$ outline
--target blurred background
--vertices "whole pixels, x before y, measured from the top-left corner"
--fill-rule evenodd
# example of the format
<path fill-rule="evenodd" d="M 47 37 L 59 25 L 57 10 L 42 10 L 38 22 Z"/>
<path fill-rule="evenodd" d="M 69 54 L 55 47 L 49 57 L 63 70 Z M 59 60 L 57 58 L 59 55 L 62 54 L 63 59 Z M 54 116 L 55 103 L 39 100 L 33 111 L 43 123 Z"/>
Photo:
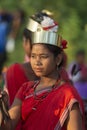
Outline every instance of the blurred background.
<path fill-rule="evenodd" d="M 7 49 L 7 59 L 4 64 L 4 66 L 8 66 L 13 63 L 16 62 L 23 62 L 24 56 L 24 51 L 22 46 L 23 36 L 23 30 L 25 26 L 26 28 L 26 24 L 28 20 L 28 17 L 38 11 L 41 11 L 42 9 L 46 9 L 54 13 L 54 18 L 58 21 L 59 27 L 59 34 L 61 34 L 65 40 L 66 39 L 68 42 L 68 48 L 65 50 L 68 55 L 68 65 L 75 57 L 75 53 L 76 53 L 78 49 L 83 49 L 87 52 L 87 16 L 86 18 L 87 12 L 87 0 L 77 0 L 73 1 L 69 0 L 55 0 L 51 1 L 47 0 L 37 0 L 39 1 L 31 0 L 0 0 L 0 15 L 5 14 L 6 22 L 8 22 L 9 26 L 7 38 L 7 44 L 8 42 Z M 0 18 L 1 20 L 1 16 Z M 87 53 L 85 54 L 87 55 Z M 87 56 L 86 57 L 87 60 Z M 2 34 L 2 31 L 1 32 Z"/>

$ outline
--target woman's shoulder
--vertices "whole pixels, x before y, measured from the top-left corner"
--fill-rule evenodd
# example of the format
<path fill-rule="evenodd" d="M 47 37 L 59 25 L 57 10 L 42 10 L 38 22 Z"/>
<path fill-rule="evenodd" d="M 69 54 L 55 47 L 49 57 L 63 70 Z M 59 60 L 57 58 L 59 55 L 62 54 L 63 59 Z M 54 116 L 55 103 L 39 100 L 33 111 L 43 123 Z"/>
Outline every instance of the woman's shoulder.
<path fill-rule="evenodd" d="M 68 106 L 70 109 L 70 111 L 74 103 L 78 103 L 80 107 L 82 112 L 84 112 L 84 107 L 82 99 L 74 86 L 70 83 L 66 83 L 62 85 L 64 86 L 61 87 L 61 95 L 63 98 L 63 102 L 67 104 L 68 104 Z"/>
<path fill-rule="evenodd" d="M 63 84 L 61 88 L 62 94 L 63 94 L 68 98 L 80 98 L 80 97 L 75 87 L 70 83 L 67 82 Z"/>
<path fill-rule="evenodd" d="M 23 83 L 23 84 L 18 91 L 16 95 L 16 98 L 18 98 L 22 100 L 24 100 L 24 99 L 26 96 L 30 91 L 33 87 L 36 81 L 30 81 Z"/>
<path fill-rule="evenodd" d="M 79 104 L 82 108 L 83 110 L 83 103 L 81 98 L 74 86 L 71 84 L 66 82 L 65 84 L 64 82 L 64 84 L 60 86 L 59 90 L 56 94 L 56 96 L 60 99 L 60 103 L 61 101 L 66 108 L 67 106 L 67 105 L 71 108 L 72 107 L 74 103 L 79 103 Z M 58 100 L 58 102 L 59 102 L 59 101 Z"/>

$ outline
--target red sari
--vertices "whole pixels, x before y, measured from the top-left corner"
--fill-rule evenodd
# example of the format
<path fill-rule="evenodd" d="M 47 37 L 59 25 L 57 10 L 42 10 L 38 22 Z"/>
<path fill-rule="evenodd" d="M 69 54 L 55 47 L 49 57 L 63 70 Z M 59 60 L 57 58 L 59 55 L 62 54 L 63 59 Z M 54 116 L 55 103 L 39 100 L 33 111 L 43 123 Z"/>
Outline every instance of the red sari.
<path fill-rule="evenodd" d="M 83 118 L 83 114 L 84 110 L 82 101 L 75 88 L 68 83 L 65 83 L 59 86 L 59 85 L 53 88 L 49 87 L 45 89 L 39 91 L 35 93 L 35 89 L 37 85 L 38 84 L 33 82 L 29 82 L 27 83 L 26 83 L 21 87 L 16 96 L 16 98 L 18 98 L 22 100 L 23 101 L 22 106 L 22 130 L 66 130 L 66 128 L 64 125 L 65 122 L 69 114 L 74 103 L 78 102 L 80 107 L 80 110 Z"/>

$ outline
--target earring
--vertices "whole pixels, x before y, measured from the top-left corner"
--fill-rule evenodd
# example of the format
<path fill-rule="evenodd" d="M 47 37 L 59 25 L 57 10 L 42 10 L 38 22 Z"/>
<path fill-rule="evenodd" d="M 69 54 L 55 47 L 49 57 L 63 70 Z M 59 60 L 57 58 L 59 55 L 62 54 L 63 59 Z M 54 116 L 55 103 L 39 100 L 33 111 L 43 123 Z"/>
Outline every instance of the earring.
<path fill-rule="evenodd" d="M 59 70 L 59 66 L 58 68 L 59 64 L 58 62 L 56 66 L 57 70 Z"/>
<path fill-rule="evenodd" d="M 57 66 L 59 66 L 59 63 L 57 63 Z"/>

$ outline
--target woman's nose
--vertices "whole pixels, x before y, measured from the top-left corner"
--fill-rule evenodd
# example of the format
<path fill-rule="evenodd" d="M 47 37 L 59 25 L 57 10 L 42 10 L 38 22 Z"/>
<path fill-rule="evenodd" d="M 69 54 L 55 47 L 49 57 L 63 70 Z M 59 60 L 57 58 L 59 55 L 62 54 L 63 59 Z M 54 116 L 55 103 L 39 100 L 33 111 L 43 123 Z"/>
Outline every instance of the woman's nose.
<path fill-rule="evenodd" d="M 37 56 L 35 63 L 35 65 L 39 65 L 38 66 L 42 64 L 41 61 L 42 60 L 38 57 Z"/>
<path fill-rule="evenodd" d="M 35 65 L 40 66 L 41 64 L 41 62 L 40 61 L 36 61 L 35 64 Z"/>

